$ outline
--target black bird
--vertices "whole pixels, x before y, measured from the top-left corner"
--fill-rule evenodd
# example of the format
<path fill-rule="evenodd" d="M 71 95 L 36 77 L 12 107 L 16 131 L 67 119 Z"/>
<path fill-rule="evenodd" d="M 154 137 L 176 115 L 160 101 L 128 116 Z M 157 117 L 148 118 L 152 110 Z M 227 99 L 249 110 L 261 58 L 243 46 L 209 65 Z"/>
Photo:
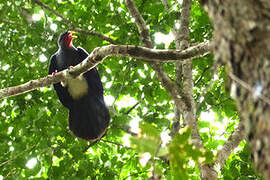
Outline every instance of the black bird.
<path fill-rule="evenodd" d="M 96 68 L 94 68 L 76 78 L 69 76 L 65 82 L 57 83 L 53 85 L 61 103 L 67 108 L 69 109 L 69 129 L 73 132 L 75 136 L 87 140 L 94 140 L 102 137 L 104 134 L 109 124 L 110 120 L 110 116 L 109 111 L 105 104 L 103 94 L 103 88 L 101 80 L 98 72 Z M 55 73 L 76 65 L 83 61 L 89 55 L 82 47 L 75 48 L 72 43 L 72 39 L 76 38 L 76 36 L 72 35 L 73 31 L 66 31 L 60 35 L 58 42 L 59 48 L 57 52 L 50 58 L 49 74 L 53 74 Z"/>

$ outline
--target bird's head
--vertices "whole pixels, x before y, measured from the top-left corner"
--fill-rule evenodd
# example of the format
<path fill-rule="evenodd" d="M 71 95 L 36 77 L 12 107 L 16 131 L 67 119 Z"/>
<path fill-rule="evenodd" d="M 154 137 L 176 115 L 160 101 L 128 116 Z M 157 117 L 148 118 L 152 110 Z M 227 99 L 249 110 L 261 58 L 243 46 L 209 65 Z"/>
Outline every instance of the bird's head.
<path fill-rule="evenodd" d="M 67 48 L 72 46 L 72 40 L 78 37 L 72 34 L 76 33 L 73 31 L 67 31 L 63 33 L 62 33 L 59 38 L 58 43 L 59 47 L 62 48 Z"/>

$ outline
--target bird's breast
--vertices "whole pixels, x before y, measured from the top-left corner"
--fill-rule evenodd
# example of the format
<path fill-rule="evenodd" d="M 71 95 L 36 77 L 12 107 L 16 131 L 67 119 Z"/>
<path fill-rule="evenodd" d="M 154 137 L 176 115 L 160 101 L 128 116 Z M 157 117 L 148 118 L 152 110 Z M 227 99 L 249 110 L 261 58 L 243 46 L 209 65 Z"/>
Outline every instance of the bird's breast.
<path fill-rule="evenodd" d="M 73 99 L 79 99 L 88 94 L 88 84 L 86 80 L 83 76 L 84 75 L 81 75 L 76 78 L 67 78 L 67 87 L 69 92 Z"/>

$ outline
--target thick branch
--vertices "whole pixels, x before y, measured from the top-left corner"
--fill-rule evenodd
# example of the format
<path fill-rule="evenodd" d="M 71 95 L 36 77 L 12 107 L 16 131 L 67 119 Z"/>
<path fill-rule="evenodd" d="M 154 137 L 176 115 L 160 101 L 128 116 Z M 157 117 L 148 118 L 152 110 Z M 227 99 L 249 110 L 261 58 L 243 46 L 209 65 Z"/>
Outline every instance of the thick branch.
<path fill-rule="evenodd" d="M 60 72 L 53 76 L 51 75 L 49 75 L 46 77 L 35 80 L 32 80 L 26 83 L 20 85 L 7 88 L 1 89 L 0 92 L 0 99 L 2 99 L 4 98 L 18 95 L 32 91 L 38 88 L 47 86 L 53 83 L 56 83 L 61 81 L 65 79 L 63 72 Z"/>
<path fill-rule="evenodd" d="M 192 61 L 187 61 L 183 63 L 179 61 L 176 63 L 176 67 L 175 71 L 176 81 L 185 95 L 187 101 L 190 108 L 181 110 L 179 108 L 175 108 L 175 117 L 172 126 L 171 135 L 173 136 L 179 132 L 180 126 L 180 114 L 183 114 L 184 121 L 184 125 L 189 125 L 193 130 L 191 139 L 194 145 L 198 148 L 204 148 L 201 137 L 200 137 L 198 128 L 197 124 L 196 113 L 196 108 L 193 96 L 193 90 L 192 67 Z M 180 27 L 179 31 L 176 27 L 172 27 L 171 30 L 173 33 L 177 50 L 182 51 L 189 47 L 189 26 L 191 6 L 191 0 L 183 0 L 181 8 L 181 18 L 179 19 Z M 208 174 L 212 173 L 213 168 L 209 166 L 203 165 L 199 163 L 198 165 L 200 169 L 201 174 L 201 178 Z M 169 10 L 170 6 L 167 0 L 161 0 L 166 9 Z M 214 177 L 216 173 L 213 173 Z"/>
<path fill-rule="evenodd" d="M 179 110 L 187 109 L 186 100 L 185 95 L 181 94 L 179 88 L 176 83 L 172 80 L 170 78 L 167 73 L 163 70 L 162 66 L 160 63 L 152 62 L 154 63 L 150 63 L 150 64 L 155 71 L 159 80 L 160 80 L 163 86 L 170 95 Z M 139 30 L 144 46 L 148 47 L 149 48 L 153 48 L 153 45 L 150 39 L 149 31 L 144 20 L 135 5 L 134 1 L 132 0 L 126 0 L 126 4 L 129 11 L 133 18 L 135 18 L 135 22 Z"/>
<path fill-rule="evenodd" d="M 170 131 L 170 136 L 174 137 L 179 131 L 181 125 L 180 122 L 181 110 L 175 106 L 174 109 L 174 118 L 172 124 L 171 133 Z M 182 74 L 181 69 L 182 71 L 181 64 L 179 66 L 179 63 L 176 63 L 175 74 L 175 80 L 180 89 L 182 89 Z M 179 37 L 180 33 L 178 33 L 178 31 L 176 27 L 171 27 L 171 30 L 173 34 L 175 43 L 178 50 L 180 49 L 179 47 L 180 43 L 179 42 L 180 38 Z M 163 4 L 167 11 L 170 11 L 170 7 L 171 8 L 167 0 L 161 0 Z M 180 20 L 176 20 L 177 22 Z"/>
<path fill-rule="evenodd" d="M 120 56 L 127 56 L 142 60 L 142 61 L 157 62 L 161 62 L 182 61 L 188 59 L 191 57 L 196 57 L 201 56 L 209 52 L 210 51 L 210 47 L 208 42 L 204 43 L 202 43 L 198 45 L 194 47 L 192 47 L 181 52 L 172 50 L 159 50 L 151 49 L 143 47 L 130 45 L 110 45 L 94 49 L 92 53 L 90 54 L 88 58 L 78 65 L 73 68 L 71 73 L 75 76 L 77 76 L 82 73 L 87 71 L 90 69 L 103 61 L 105 57 L 113 55 Z M 196 47 L 197 47 L 202 50 L 196 50 Z M 201 54 L 196 54 L 199 53 Z"/>
<path fill-rule="evenodd" d="M 182 52 L 171 50 L 156 50 L 137 46 L 121 45 L 110 45 L 98 48 L 95 49 L 84 61 L 73 68 L 65 70 L 72 75 L 76 76 L 89 70 L 95 66 L 100 63 L 108 56 L 114 55 L 121 56 L 128 56 L 143 60 L 144 61 L 164 61 L 162 62 L 170 61 L 183 60 L 191 57 L 192 56 L 200 56 L 210 51 L 210 47 L 208 42 L 193 47 Z M 50 75 L 46 77 L 37 80 L 33 80 L 21 85 L 7 88 L 0 90 L 0 99 L 7 97 L 18 95 L 24 93 L 31 91 L 40 87 L 44 87 L 50 85 L 50 84 L 59 82 L 65 78 L 63 72 L 60 72 L 53 76 Z M 196 47 L 200 50 L 196 50 Z"/>

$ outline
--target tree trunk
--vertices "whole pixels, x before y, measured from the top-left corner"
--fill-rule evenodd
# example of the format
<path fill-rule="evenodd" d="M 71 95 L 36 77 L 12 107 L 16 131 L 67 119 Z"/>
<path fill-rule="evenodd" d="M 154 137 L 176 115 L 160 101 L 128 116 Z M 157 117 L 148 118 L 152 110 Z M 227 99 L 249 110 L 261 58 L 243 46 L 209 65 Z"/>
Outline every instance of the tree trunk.
<path fill-rule="evenodd" d="M 231 90 L 237 103 L 241 119 L 244 123 L 252 153 L 252 155 L 256 169 L 261 172 L 265 179 L 270 179 L 270 103 L 269 99 L 270 93 L 270 0 L 233 0 L 229 1 L 217 0 L 201 0 L 205 6 L 213 23 L 215 31 L 214 38 L 214 50 L 215 57 L 218 63 L 226 64 L 228 70 L 228 74 L 232 80 L 231 83 Z"/>

